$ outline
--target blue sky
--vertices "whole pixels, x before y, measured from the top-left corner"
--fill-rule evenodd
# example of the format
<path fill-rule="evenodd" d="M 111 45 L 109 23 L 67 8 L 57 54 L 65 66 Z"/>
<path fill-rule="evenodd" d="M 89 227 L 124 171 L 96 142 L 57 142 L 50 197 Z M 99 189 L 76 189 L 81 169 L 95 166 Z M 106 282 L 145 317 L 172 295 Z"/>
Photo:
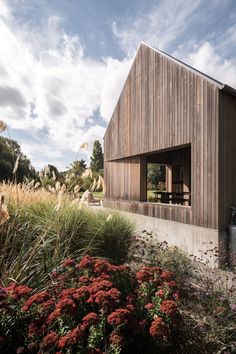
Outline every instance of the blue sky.
<path fill-rule="evenodd" d="M 97 139 L 101 141 L 140 42 L 143 41 L 168 53 L 225 83 L 236 88 L 236 0 L 138 0 L 125 0 L 0 0 L 0 36 L 1 40 L 0 61 L 0 119 L 7 122 L 11 136 L 21 144 L 23 152 L 28 155 L 38 170 L 48 163 L 55 164 L 61 171 L 72 162 L 83 142 L 89 142 L 89 151 L 80 151 L 79 158 L 85 158 L 88 162 L 93 140 Z"/>

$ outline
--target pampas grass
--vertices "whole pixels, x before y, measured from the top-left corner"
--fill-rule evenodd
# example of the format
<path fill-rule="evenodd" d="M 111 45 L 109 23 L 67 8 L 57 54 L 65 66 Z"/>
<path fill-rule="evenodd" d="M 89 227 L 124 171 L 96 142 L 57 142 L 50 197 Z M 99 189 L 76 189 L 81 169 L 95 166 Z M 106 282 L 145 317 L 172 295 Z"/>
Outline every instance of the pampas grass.
<path fill-rule="evenodd" d="M 5 121 L 0 120 L 0 132 L 4 132 L 2 131 L 6 130 L 7 127 L 5 123 L 3 122 Z"/>
<path fill-rule="evenodd" d="M 18 195 L 16 194 L 14 185 L 2 184 L 0 188 L 7 196 L 10 218 L 7 222 L 0 226 L 0 269 L 3 285 L 7 285 L 11 280 L 42 288 L 50 271 L 57 267 L 64 258 L 80 258 L 84 252 L 93 255 L 107 258 L 118 264 L 127 260 L 130 245 L 132 241 L 133 225 L 117 213 L 113 214 L 111 219 L 105 211 L 94 211 L 89 208 L 78 209 L 77 203 L 72 203 L 68 195 L 62 192 L 65 188 L 60 189 L 60 207 L 55 208 L 59 202 L 57 196 L 44 189 L 36 189 L 31 184 L 30 188 L 27 184 L 17 185 Z"/>

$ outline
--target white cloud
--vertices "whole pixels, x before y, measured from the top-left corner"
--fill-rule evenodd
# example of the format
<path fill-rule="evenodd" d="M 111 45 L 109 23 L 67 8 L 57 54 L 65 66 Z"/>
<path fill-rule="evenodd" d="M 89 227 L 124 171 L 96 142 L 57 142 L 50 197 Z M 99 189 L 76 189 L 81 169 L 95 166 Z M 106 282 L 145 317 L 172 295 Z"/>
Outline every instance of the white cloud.
<path fill-rule="evenodd" d="M 0 3 L 0 17 L 8 18 L 10 14 L 10 12 L 6 4 L 3 0 L 1 0 Z"/>
<path fill-rule="evenodd" d="M 106 69 L 104 77 L 102 90 L 101 93 L 101 99 L 100 112 L 102 116 L 108 122 L 110 119 L 118 99 L 121 92 L 126 78 L 130 69 L 133 60 L 127 57 L 122 61 L 116 60 L 118 59 L 108 58 L 105 60 L 106 64 Z"/>
<path fill-rule="evenodd" d="M 189 23 L 190 16 L 199 5 L 201 0 L 180 0 L 176 1 L 170 0 L 161 0 L 157 5 L 153 7 L 151 11 L 139 17 L 132 22 L 121 28 L 120 29 L 114 21 L 113 26 L 113 32 L 119 41 L 122 49 L 126 52 L 133 54 L 141 41 L 147 42 L 147 43 L 160 49 L 165 49 L 165 47 L 175 39 L 177 35 L 180 36 L 184 31 Z"/>
<path fill-rule="evenodd" d="M 216 51 L 214 47 L 209 42 L 205 42 L 195 47 L 193 51 L 189 53 L 184 52 L 183 54 L 181 51 L 174 53 L 177 57 L 195 68 L 206 74 L 223 83 L 225 83 L 233 87 L 236 87 L 236 59 L 225 59 L 219 56 Z"/>
<path fill-rule="evenodd" d="M 26 24 L 17 28 L 14 19 L 5 4 L 0 0 L 0 10 L 4 16 L 0 17 L 0 36 L 1 40 L 0 63 L 0 117 L 5 120 L 10 128 L 18 129 L 31 130 L 34 136 L 44 133 L 44 141 L 39 142 L 35 140 L 21 142 L 23 151 L 31 157 L 32 161 L 37 167 L 41 167 L 42 161 L 48 162 L 48 158 L 52 158 L 51 163 L 62 167 L 63 153 L 75 154 L 78 150 L 80 145 L 85 141 L 91 145 L 93 140 L 98 139 L 102 140 L 105 128 L 98 125 L 91 127 L 91 122 L 95 113 L 100 112 L 105 121 L 109 120 L 112 110 L 117 99 L 126 76 L 129 65 L 129 60 L 120 61 L 110 58 L 96 60 L 86 57 L 79 36 L 70 36 L 64 32 L 61 26 L 62 19 L 56 16 L 50 17 L 36 28 L 29 28 Z M 72 161 L 64 161 L 64 166 L 68 165 Z"/>
<path fill-rule="evenodd" d="M 223 11 L 224 7 L 220 1 L 216 0 L 212 0 L 212 3 L 205 3 L 204 0 L 192 0 L 188 1 L 182 0 L 175 1 L 169 0 L 160 0 L 149 12 L 134 20 L 119 27 L 114 21 L 112 28 L 114 34 L 118 40 L 121 47 L 125 53 L 131 54 L 135 52 L 140 42 L 142 41 L 167 52 L 177 58 L 189 64 L 199 70 L 226 84 L 236 87 L 236 64 L 235 55 L 231 54 L 235 52 L 236 36 L 236 27 L 235 23 L 228 26 L 225 31 L 218 30 L 216 24 L 213 29 L 212 27 L 206 27 L 209 19 L 209 11 L 212 10 L 211 17 L 214 11 Z M 201 31 L 200 25 L 206 26 L 205 40 L 203 40 L 203 35 L 201 35 L 201 40 L 197 39 L 197 36 Z M 216 33 L 209 30 L 216 29 Z M 192 36 L 187 34 L 192 32 Z"/>

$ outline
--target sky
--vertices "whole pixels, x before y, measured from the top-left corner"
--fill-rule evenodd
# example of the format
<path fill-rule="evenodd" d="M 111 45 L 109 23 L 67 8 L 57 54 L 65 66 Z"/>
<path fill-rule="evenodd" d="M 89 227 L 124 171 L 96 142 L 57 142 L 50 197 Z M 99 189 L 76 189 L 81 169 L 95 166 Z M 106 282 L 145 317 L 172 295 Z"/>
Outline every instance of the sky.
<path fill-rule="evenodd" d="M 82 158 L 89 162 L 93 141 L 97 138 L 102 144 L 105 131 L 141 41 L 160 49 L 220 81 L 236 88 L 236 0 L 86 0 L 0 0 L 0 119 L 7 123 L 10 137 L 19 142 L 23 152 L 28 156 L 35 167 L 40 169 L 47 164 L 53 164 L 60 170 L 64 170 L 77 158 Z M 85 142 L 89 144 L 88 150 L 81 150 L 80 146 Z"/>

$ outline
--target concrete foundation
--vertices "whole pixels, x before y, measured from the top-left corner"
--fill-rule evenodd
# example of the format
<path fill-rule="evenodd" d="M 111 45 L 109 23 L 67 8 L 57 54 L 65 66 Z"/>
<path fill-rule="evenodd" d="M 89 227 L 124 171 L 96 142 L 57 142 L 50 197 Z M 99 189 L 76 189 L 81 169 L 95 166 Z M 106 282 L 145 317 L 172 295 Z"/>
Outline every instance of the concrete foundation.
<path fill-rule="evenodd" d="M 218 267 L 219 264 L 218 259 L 217 252 L 219 248 L 219 231 L 212 229 L 200 227 L 182 223 L 162 219 L 126 212 L 118 211 L 128 218 L 136 223 L 137 233 L 146 230 L 153 233 L 153 237 L 160 241 L 167 241 L 169 245 L 177 246 L 188 253 L 188 255 L 195 256 L 197 260 L 201 261 L 207 264 L 211 267 Z"/>

